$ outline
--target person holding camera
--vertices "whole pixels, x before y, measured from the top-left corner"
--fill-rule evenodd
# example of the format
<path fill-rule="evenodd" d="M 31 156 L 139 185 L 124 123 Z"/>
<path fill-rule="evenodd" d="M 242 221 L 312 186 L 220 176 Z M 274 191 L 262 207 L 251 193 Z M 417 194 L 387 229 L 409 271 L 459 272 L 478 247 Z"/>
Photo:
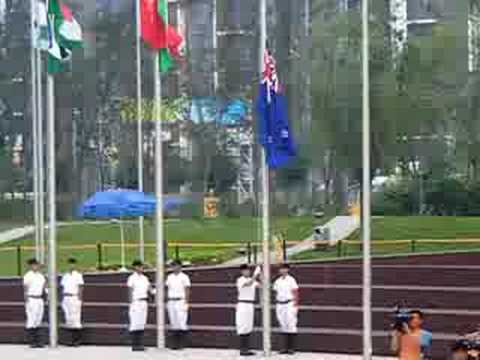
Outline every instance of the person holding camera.
<path fill-rule="evenodd" d="M 409 312 L 408 321 L 403 322 L 401 326 L 395 327 L 392 335 L 391 346 L 392 351 L 397 355 L 399 360 L 424 360 L 431 359 L 430 350 L 431 349 L 432 335 L 430 332 L 423 329 L 424 315 L 420 310 L 413 310 Z"/>
<path fill-rule="evenodd" d="M 468 340 L 459 340 L 454 343 L 451 350 L 451 355 L 450 359 L 453 360 L 469 360 L 469 353 L 471 349 L 471 346 Z"/>

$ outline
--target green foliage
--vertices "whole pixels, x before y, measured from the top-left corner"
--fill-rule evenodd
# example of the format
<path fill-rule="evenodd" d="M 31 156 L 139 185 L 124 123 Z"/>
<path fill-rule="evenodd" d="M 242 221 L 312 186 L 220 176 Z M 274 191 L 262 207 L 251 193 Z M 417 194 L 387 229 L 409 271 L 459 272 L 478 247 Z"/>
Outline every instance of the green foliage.
<path fill-rule="evenodd" d="M 387 185 L 381 192 L 374 193 L 372 211 L 373 215 L 384 216 L 417 215 L 420 208 L 424 208 L 426 213 L 431 215 L 452 216 L 476 216 L 480 215 L 480 182 L 469 182 L 461 178 L 451 177 L 447 177 L 442 179 L 423 179 L 421 184 L 419 178 L 399 181 L 395 183 Z M 424 200 L 421 200 L 420 195 L 422 188 L 425 194 Z"/>

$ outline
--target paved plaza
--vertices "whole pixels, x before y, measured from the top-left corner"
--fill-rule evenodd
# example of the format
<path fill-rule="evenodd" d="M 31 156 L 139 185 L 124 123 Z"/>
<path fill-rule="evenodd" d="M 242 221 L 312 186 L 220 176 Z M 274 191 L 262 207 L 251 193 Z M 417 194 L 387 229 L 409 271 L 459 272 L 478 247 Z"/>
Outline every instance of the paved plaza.
<path fill-rule="evenodd" d="M 178 352 L 168 351 L 159 351 L 153 348 L 144 353 L 132 353 L 128 347 L 93 347 L 67 348 L 61 347 L 57 349 L 30 349 L 25 346 L 18 346 L 0 345 L 0 352 L 3 359 L 28 360 L 37 360 L 41 359 L 56 360 L 103 360 L 107 359 L 124 360 L 148 360 L 152 359 L 171 360 L 210 360 L 214 359 L 229 360 L 233 360 L 242 359 L 236 351 L 228 350 L 216 350 L 190 349 Z M 295 360 L 361 360 L 361 356 L 330 354 L 308 353 L 300 353 L 294 356 L 282 355 L 273 354 L 269 359 L 274 360 L 280 360 L 284 359 Z M 260 355 L 256 357 L 251 357 L 248 359 L 257 360 L 266 359 Z M 386 360 L 391 358 L 376 357 L 375 360 Z"/>

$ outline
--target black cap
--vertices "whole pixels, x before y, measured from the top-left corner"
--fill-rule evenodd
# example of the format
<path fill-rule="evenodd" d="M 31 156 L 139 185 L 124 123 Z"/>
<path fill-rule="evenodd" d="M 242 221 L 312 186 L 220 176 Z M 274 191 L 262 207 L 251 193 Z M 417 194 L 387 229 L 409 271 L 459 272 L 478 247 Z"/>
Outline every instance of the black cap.
<path fill-rule="evenodd" d="M 469 341 L 465 339 L 460 339 L 462 340 L 458 340 L 453 344 L 452 349 L 452 351 L 458 351 L 462 350 L 467 351 L 471 349 L 471 345 Z"/>
<path fill-rule="evenodd" d="M 68 264 L 77 264 L 77 260 L 75 258 L 71 257 L 67 260 Z"/>
<path fill-rule="evenodd" d="M 250 268 L 248 264 L 243 264 L 240 266 L 240 270 L 242 271 L 245 270 L 249 270 Z"/>
<path fill-rule="evenodd" d="M 39 263 L 37 259 L 33 258 L 32 258 L 28 260 L 27 263 L 27 264 L 31 266 L 32 265 L 39 265 Z"/>
<path fill-rule="evenodd" d="M 280 265 L 280 269 L 290 269 L 290 265 L 287 263 L 283 263 Z"/>
<path fill-rule="evenodd" d="M 143 266 L 143 262 L 139 260 L 134 260 L 132 263 L 132 267 L 139 267 Z"/>
<path fill-rule="evenodd" d="M 182 265 L 181 261 L 177 260 L 175 260 L 171 262 L 171 266 L 174 267 L 181 267 Z"/>

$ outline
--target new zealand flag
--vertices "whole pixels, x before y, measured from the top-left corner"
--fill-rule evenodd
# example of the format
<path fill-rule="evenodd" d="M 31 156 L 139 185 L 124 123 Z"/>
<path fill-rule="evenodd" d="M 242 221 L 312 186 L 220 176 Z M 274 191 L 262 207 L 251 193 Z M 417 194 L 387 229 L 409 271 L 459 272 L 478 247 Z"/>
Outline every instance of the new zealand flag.
<path fill-rule="evenodd" d="M 275 61 L 267 49 L 265 50 L 264 57 L 264 69 L 257 102 L 257 109 L 259 116 L 259 122 L 258 127 L 260 144 L 265 147 L 267 165 L 271 168 L 278 168 L 286 165 L 297 155 L 296 146 L 289 128 L 287 100 L 280 86 L 277 75 Z"/>

